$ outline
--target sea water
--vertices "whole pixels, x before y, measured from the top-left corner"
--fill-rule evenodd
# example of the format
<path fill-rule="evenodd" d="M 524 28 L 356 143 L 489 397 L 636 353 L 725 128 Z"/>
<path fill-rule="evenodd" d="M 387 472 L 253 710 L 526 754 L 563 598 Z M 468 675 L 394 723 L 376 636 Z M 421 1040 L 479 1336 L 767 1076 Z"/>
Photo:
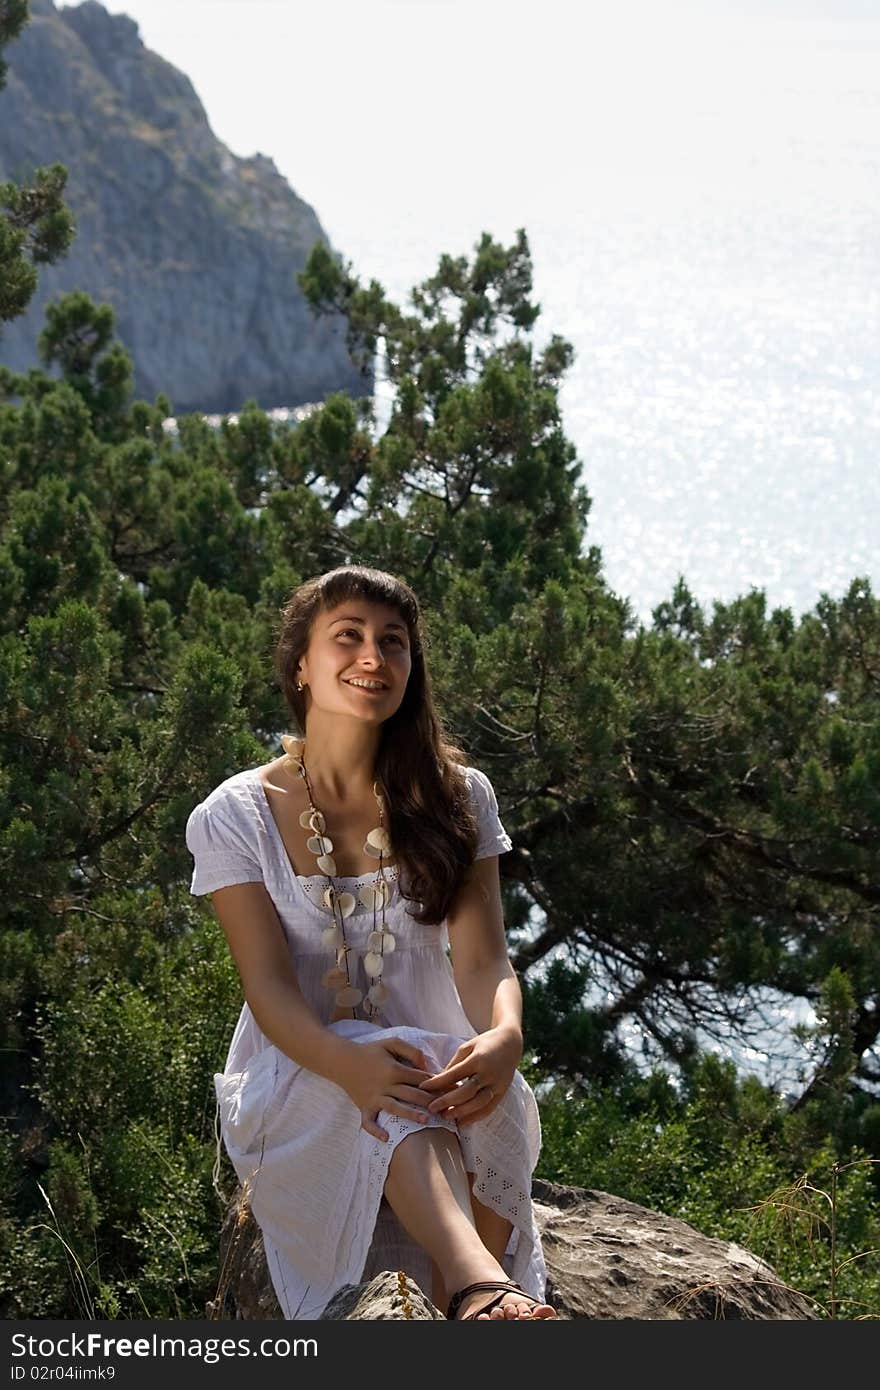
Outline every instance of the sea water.
<path fill-rule="evenodd" d="M 440 253 L 467 254 L 484 229 L 506 243 L 524 226 L 534 259 L 539 341 L 558 332 L 573 343 L 577 357 L 561 391 L 564 424 L 582 460 L 582 479 L 593 500 L 585 543 L 601 547 L 607 579 L 646 623 L 681 573 L 704 608 L 761 587 L 768 603 L 808 612 L 823 591 L 839 598 L 856 575 L 880 576 L 880 6 L 876 22 L 792 23 L 744 20 L 733 27 L 704 28 L 651 56 L 633 37 L 629 63 L 621 47 L 618 72 L 603 76 L 585 55 L 559 55 L 558 100 L 531 110 L 528 89 L 519 95 L 523 110 L 501 110 L 492 137 L 452 143 L 449 169 L 410 170 L 405 188 L 379 160 L 369 212 L 331 194 L 320 204 L 325 227 L 365 281 L 373 276 L 401 303 L 412 285 L 434 271 Z"/>

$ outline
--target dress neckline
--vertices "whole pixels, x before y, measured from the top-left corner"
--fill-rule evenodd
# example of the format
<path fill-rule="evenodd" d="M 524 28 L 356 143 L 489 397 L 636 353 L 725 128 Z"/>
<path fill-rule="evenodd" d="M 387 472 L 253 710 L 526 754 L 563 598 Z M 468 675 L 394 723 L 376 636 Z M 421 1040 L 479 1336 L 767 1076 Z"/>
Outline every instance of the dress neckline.
<path fill-rule="evenodd" d="M 260 775 L 261 768 L 259 766 L 245 771 L 248 786 L 255 783 L 270 826 L 270 831 L 274 838 L 278 850 L 287 869 L 295 880 L 302 886 L 317 880 L 326 881 L 327 875 L 320 871 L 312 875 L 301 875 L 297 873 L 285 845 L 262 779 Z M 333 875 L 337 882 L 349 885 L 362 885 L 374 880 L 378 869 L 355 876 Z M 398 878 L 398 864 L 385 867 L 384 871 L 390 882 L 393 890 Z"/>

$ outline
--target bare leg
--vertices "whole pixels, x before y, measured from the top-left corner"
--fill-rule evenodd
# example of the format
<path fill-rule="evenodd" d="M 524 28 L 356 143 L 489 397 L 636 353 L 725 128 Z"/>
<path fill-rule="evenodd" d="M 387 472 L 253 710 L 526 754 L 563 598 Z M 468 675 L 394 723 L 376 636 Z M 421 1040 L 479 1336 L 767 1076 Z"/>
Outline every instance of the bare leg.
<path fill-rule="evenodd" d="M 500 1264 L 506 1251 L 512 1229 L 512 1223 L 477 1198 L 474 1193 L 472 1183 L 475 1175 L 468 1171 L 467 1176 L 469 1184 L 471 1202 L 475 1225 L 483 1243 Z"/>
<path fill-rule="evenodd" d="M 502 1264 L 512 1229 L 511 1223 L 476 1198 L 473 1189 L 474 1174 L 467 1170 L 466 1175 L 468 1182 L 470 1199 L 475 1227 L 484 1245 L 499 1264 Z M 436 1262 L 432 1258 L 432 1300 L 436 1307 L 443 1309 L 447 1306 L 454 1290 L 446 1288 L 440 1269 Z"/>
<path fill-rule="evenodd" d="M 456 1290 L 470 1283 L 483 1280 L 506 1280 L 507 1276 L 500 1262 L 485 1245 L 477 1229 L 471 1200 L 470 1183 L 457 1137 L 442 1128 L 424 1128 L 411 1133 L 398 1143 L 392 1156 L 385 1185 L 385 1196 L 407 1233 L 430 1254 L 445 1290 Z M 477 1316 L 490 1319 L 556 1317 L 549 1305 L 537 1305 L 511 1291 L 491 1313 Z M 470 1296 L 459 1310 L 459 1318 L 491 1299 L 488 1291 L 481 1291 Z"/>
<path fill-rule="evenodd" d="M 445 1309 L 451 1296 L 447 1291 L 438 1264 L 431 1258 L 432 1290 L 431 1298 L 434 1305 L 441 1310 Z"/>

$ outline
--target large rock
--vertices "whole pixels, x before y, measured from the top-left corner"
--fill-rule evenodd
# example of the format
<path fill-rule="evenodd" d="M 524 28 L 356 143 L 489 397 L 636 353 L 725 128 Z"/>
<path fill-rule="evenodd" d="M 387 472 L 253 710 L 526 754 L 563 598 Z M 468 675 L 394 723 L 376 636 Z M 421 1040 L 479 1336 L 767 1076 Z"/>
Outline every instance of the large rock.
<path fill-rule="evenodd" d="M 336 316 L 315 320 L 294 280 L 316 241 L 328 242 L 313 209 L 297 196 L 268 157 L 237 158 L 215 137 L 189 78 L 143 46 L 136 23 L 126 15 L 112 15 L 93 0 L 59 12 L 50 0 L 32 0 L 32 21 L 5 53 L 9 68 L 6 87 L 0 93 L 0 179 L 27 180 L 37 166 L 61 161 L 70 170 L 67 201 L 78 222 L 77 236 L 66 259 L 40 270 L 40 285 L 26 315 L 0 330 L 0 362 L 19 371 L 35 364 L 46 299 L 75 287 L 114 307 L 118 335 L 135 360 L 137 393 L 151 400 L 160 390 L 170 397 L 176 411 L 231 412 L 252 396 L 265 408 L 318 401 L 334 389 L 369 395 L 373 384 L 353 366 L 344 343 L 344 323 Z"/>
<path fill-rule="evenodd" d="M 561 1318 L 660 1320 L 809 1320 L 817 1317 L 807 1299 L 784 1284 L 769 1265 L 735 1243 L 705 1237 L 685 1223 L 599 1191 L 559 1185 L 536 1179 L 533 1183 L 533 1199 L 548 1266 L 547 1298 Z M 251 1216 L 241 1207 L 241 1193 L 228 1211 L 221 1238 L 221 1274 L 216 1301 L 205 1310 L 208 1318 L 280 1319 L 281 1315 L 266 1269 L 260 1233 Z M 339 1290 L 323 1313 L 323 1319 L 442 1319 L 445 1313 L 435 1307 L 409 1271 L 373 1271 L 368 1260 L 362 1283 Z"/>

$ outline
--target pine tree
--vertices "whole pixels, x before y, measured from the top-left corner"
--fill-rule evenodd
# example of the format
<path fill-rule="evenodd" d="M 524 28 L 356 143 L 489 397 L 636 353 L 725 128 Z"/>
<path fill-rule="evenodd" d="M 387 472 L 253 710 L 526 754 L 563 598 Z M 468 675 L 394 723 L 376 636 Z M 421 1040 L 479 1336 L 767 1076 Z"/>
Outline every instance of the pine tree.
<path fill-rule="evenodd" d="M 62 201 L 68 174 L 63 165 L 57 163 L 35 170 L 31 179 L 23 185 L 9 181 L 0 183 L 0 323 L 11 320 L 24 312 L 36 288 L 38 276 L 37 265 L 56 262 L 67 250 L 74 236 L 74 219 Z M 6 46 L 18 36 L 28 20 L 28 0 L 0 0 L 0 90 L 4 86 L 8 66 L 3 57 Z M 2 119 L 2 98 L 0 98 L 0 119 Z"/>

